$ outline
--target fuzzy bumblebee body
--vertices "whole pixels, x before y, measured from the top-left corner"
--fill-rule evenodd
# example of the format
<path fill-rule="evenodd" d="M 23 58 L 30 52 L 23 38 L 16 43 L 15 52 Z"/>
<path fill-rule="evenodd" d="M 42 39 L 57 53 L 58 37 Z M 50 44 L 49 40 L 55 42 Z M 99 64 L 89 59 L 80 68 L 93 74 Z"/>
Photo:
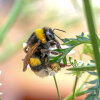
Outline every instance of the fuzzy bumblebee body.
<path fill-rule="evenodd" d="M 47 42 L 46 39 L 46 37 L 43 29 L 37 29 L 35 32 L 36 37 L 40 40 L 41 40 L 41 41 L 43 44 Z"/>
<path fill-rule="evenodd" d="M 57 70 L 60 70 L 60 65 L 56 63 L 50 64 L 48 63 L 49 59 L 50 52 L 51 53 L 49 48 L 53 46 L 56 46 L 57 48 L 61 48 L 60 45 L 60 43 L 55 39 L 55 35 L 54 31 L 50 28 L 44 28 L 46 27 L 39 29 L 35 30 L 29 38 L 27 42 L 27 44 L 25 48 L 24 49 L 26 53 L 26 55 L 24 63 L 23 71 L 25 71 L 27 69 L 27 65 L 29 64 L 32 71 L 33 71 L 40 76 L 43 76 L 39 73 L 41 73 L 47 76 L 51 70 L 55 70 L 53 71 L 57 72 Z M 56 52 L 55 54 L 57 54 Z"/>
<path fill-rule="evenodd" d="M 41 62 L 39 58 L 30 58 L 30 60 L 29 64 L 32 66 L 37 66 L 41 64 Z"/>
<path fill-rule="evenodd" d="M 32 33 L 32 34 L 28 40 L 27 42 L 27 46 L 31 47 L 36 43 L 37 43 L 39 39 L 41 42 L 39 47 L 42 47 L 44 49 L 49 49 L 49 47 L 55 45 L 56 44 L 58 45 L 56 45 L 58 49 L 59 47 L 60 49 L 60 45 L 59 42 L 55 39 L 55 35 L 52 29 L 51 28 L 47 28 L 43 27 L 45 28 L 38 29 Z"/>

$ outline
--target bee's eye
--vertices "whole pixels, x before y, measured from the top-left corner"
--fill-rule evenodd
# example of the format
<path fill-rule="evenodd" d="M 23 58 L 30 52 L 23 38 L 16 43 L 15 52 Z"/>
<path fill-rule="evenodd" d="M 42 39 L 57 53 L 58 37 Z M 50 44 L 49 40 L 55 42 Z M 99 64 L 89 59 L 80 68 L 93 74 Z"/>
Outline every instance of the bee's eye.
<path fill-rule="evenodd" d="M 45 34 L 46 34 L 47 39 L 49 40 L 53 40 L 54 39 L 54 35 L 52 31 L 48 29 Z"/>
<path fill-rule="evenodd" d="M 52 35 L 52 34 L 48 29 L 46 32 L 46 35 Z"/>

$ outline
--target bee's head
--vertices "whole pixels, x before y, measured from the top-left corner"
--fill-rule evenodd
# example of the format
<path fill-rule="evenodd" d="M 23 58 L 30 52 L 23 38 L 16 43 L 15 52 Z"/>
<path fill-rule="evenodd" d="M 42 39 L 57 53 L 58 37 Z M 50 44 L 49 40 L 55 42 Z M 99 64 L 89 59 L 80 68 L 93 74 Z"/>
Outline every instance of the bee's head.
<path fill-rule="evenodd" d="M 44 28 L 44 32 L 46 36 L 47 41 L 54 40 L 55 38 L 53 30 L 50 28 Z"/>
<path fill-rule="evenodd" d="M 46 36 L 47 41 L 54 40 L 55 40 L 55 36 L 58 37 L 62 42 L 62 39 L 53 32 L 56 30 L 66 33 L 65 31 L 58 29 L 53 29 L 53 30 L 50 28 L 45 28 L 44 26 L 43 30 L 44 28 L 44 32 Z"/>

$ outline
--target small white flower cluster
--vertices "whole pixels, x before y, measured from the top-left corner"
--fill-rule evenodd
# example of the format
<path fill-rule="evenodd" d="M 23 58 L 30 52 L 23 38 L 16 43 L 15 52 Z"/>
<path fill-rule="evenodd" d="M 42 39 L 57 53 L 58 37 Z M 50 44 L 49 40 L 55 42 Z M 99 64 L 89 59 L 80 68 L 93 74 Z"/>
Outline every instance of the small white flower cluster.
<path fill-rule="evenodd" d="M 23 48 L 25 48 L 27 45 L 28 44 L 24 42 L 23 44 Z M 27 52 L 29 48 L 26 48 L 26 50 Z"/>
<path fill-rule="evenodd" d="M 0 91 L 0 95 L 2 95 L 4 93 Z M 0 76 L 2 72 L 0 69 Z M 2 86 L 2 83 L 0 83 L 0 86 Z"/>
<path fill-rule="evenodd" d="M 78 66 L 82 66 L 84 64 L 85 67 L 88 63 L 87 63 L 81 60 L 77 60 Z"/>
<path fill-rule="evenodd" d="M 91 65 L 96 65 L 90 62 L 91 61 L 85 62 L 81 60 L 75 60 L 77 61 L 77 65 L 78 67 L 83 66 L 87 66 L 88 64 Z M 70 61 L 74 63 L 74 60 L 72 60 Z"/>
<path fill-rule="evenodd" d="M 23 44 L 23 48 L 25 48 L 27 45 L 28 44 L 24 42 Z"/>
<path fill-rule="evenodd" d="M 48 74 L 51 76 L 55 76 L 56 71 L 55 73 L 55 71 L 52 71 Z"/>

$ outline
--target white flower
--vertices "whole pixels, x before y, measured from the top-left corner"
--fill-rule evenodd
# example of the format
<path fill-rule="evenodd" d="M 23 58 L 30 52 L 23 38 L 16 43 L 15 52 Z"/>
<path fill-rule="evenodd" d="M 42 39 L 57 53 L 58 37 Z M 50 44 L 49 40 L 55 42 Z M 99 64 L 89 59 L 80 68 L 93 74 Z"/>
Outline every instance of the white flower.
<path fill-rule="evenodd" d="M 24 48 L 26 52 L 27 51 L 29 50 L 29 47 L 27 47 L 27 43 L 24 42 L 23 45 L 23 50 Z"/>
<path fill-rule="evenodd" d="M 0 76 L 2 72 L 0 69 Z"/>
<path fill-rule="evenodd" d="M 54 76 L 55 75 L 55 71 L 51 71 L 49 74 L 50 76 Z"/>
<path fill-rule="evenodd" d="M 23 44 L 23 48 L 25 48 L 27 45 L 28 44 L 24 42 Z"/>
<path fill-rule="evenodd" d="M 26 66 L 29 68 L 31 68 L 29 64 Z"/>
<path fill-rule="evenodd" d="M 68 46 L 66 45 L 60 45 L 62 49 L 68 48 Z"/>
<path fill-rule="evenodd" d="M 4 92 L 0 92 L 0 95 L 4 94 L 2 93 Z"/>
<path fill-rule="evenodd" d="M 0 83 L 0 87 L 2 84 L 3 83 Z"/>
<path fill-rule="evenodd" d="M 75 52 L 75 50 L 71 50 L 68 54 L 69 55 L 76 53 Z M 63 49 L 68 48 L 68 46 L 66 45 L 61 45 L 62 50 Z"/>
<path fill-rule="evenodd" d="M 75 53 L 75 50 L 71 50 L 67 55 L 70 55 Z"/>
<path fill-rule="evenodd" d="M 2 93 L 4 92 L 0 92 L 0 95 L 4 94 Z M 2 72 L 0 69 L 0 76 Z M 0 87 L 2 84 L 3 83 L 0 83 Z"/>

